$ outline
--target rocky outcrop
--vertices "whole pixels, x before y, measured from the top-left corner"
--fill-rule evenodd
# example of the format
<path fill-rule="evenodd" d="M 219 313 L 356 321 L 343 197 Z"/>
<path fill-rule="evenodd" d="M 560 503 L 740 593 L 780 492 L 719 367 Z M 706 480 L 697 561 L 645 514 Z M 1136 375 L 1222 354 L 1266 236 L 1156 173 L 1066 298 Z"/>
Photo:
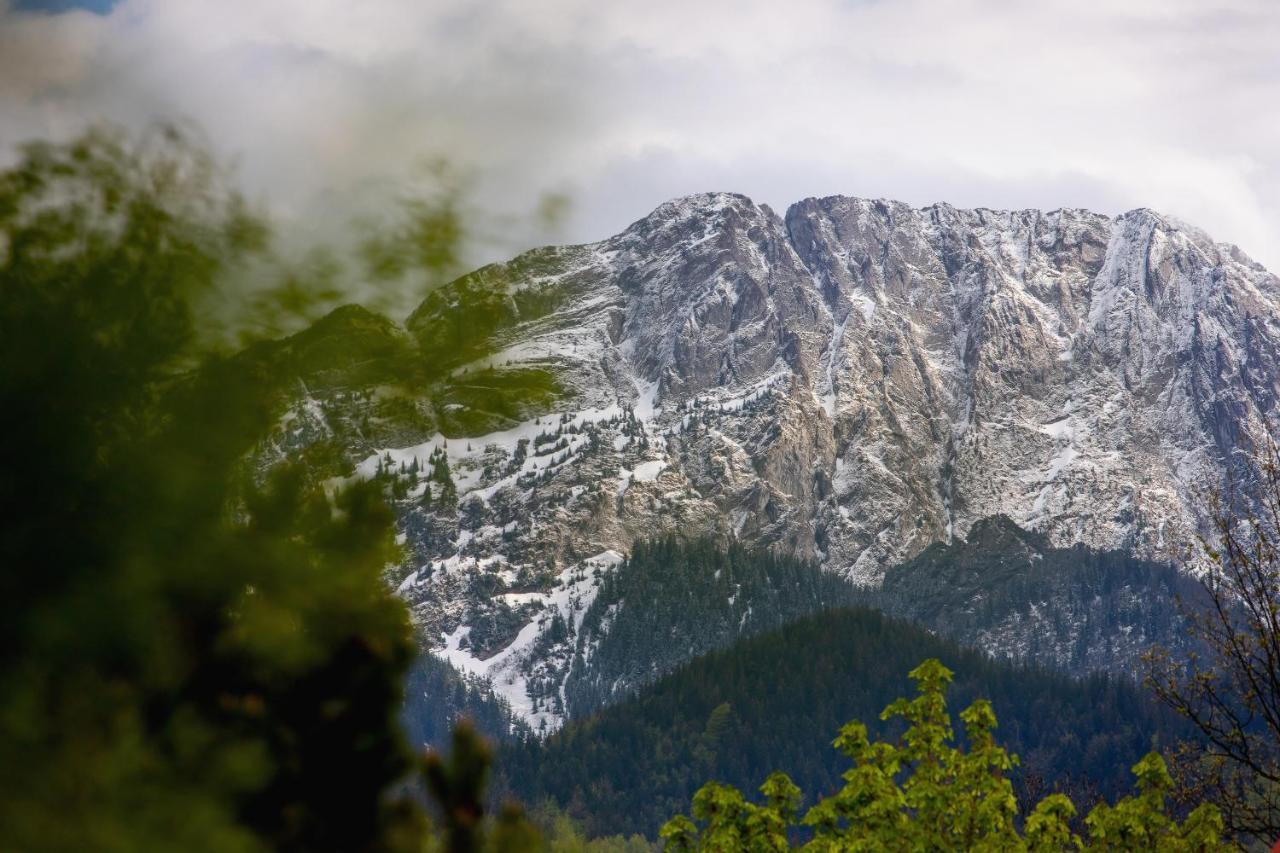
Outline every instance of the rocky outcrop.
<path fill-rule="evenodd" d="M 707 194 L 667 203 L 617 236 L 593 245 L 539 250 L 470 277 L 502 291 L 490 314 L 499 350 L 459 370 L 539 370 L 555 376 L 560 395 L 536 420 L 509 419 L 484 435 L 431 436 L 409 447 L 380 448 L 358 467 L 364 473 L 445 453 L 460 496 L 457 509 L 422 508 L 417 484 L 400 507 L 414 562 L 397 582 L 430 637 L 451 636 L 460 655 L 466 644 L 456 631 L 497 607 L 532 625 L 551 605 L 561 574 L 579 562 L 665 532 L 736 539 L 806 557 L 865 586 L 935 542 L 961 541 L 980 519 L 1003 514 L 1058 547 L 1083 545 L 1145 558 L 1162 558 L 1204 526 L 1199 491 L 1246 474 L 1249 449 L 1270 436 L 1280 384 L 1280 281 L 1234 248 L 1146 209 L 1111 218 L 1081 210 L 992 212 L 835 197 L 797 202 L 782 216 L 739 195 Z M 456 325 L 447 291 L 433 295 L 407 324 L 419 338 Z"/>

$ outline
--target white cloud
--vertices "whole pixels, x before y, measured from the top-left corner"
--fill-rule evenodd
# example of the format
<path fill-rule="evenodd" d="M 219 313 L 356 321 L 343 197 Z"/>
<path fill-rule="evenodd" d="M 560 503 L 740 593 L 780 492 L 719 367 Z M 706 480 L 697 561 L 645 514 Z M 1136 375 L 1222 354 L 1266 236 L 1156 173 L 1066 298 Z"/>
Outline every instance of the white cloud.
<path fill-rule="evenodd" d="M 124 0 L 108 15 L 35 16 L 0 10 L 0 150 L 30 136 L 66 135 L 90 119 L 107 118 L 134 125 L 175 113 L 195 119 L 224 154 L 238 154 L 244 180 L 299 218 L 377 198 L 416 154 L 444 154 L 480 175 L 480 201 L 499 212 L 529 210 L 542 190 L 570 190 L 576 205 L 565 239 L 593 239 L 615 231 L 670 196 L 709 189 L 737 190 L 780 207 L 805 196 L 842 193 L 993 207 L 1088 206 L 1111 213 L 1145 205 L 1182 217 L 1280 270 L 1280 7 L 1270 0 L 1151 0 L 1015 3 L 1008 0 L 705 0 L 701 2 L 374 0 Z"/>

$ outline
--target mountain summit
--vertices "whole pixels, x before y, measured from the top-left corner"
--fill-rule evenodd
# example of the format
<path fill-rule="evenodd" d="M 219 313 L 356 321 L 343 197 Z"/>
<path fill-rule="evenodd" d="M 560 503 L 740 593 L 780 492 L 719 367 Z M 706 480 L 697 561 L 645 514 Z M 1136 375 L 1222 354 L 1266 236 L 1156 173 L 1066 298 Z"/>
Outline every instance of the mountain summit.
<path fill-rule="evenodd" d="M 963 537 L 975 521 L 1001 513 L 1063 545 L 1079 542 L 1154 556 L 1199 528 L 1195 487 L 1220 484 L 1232 457 L 1266 434 L 1277 396 L 1280 282 L 1236 249 L 1145 209 L 1110 218 L 1080 210 L 998 212 L 832 197 L 795 203 L 783 218 L 739 195 L 706 194 L 666 203 L 619 235 L 594 245 L 537 251 L 512 263 L 536 274 L 507 276 L 512 288 L 542 294 L 551 308 L 510 318 L 496 363 L 550 368 L 571 392 L 569 412 L 629 406 L 648 445 L 643 461 L 630 459 L 631 446 L 568 454 L 540 491 L 573 486 L 586 462 L 612 501 L 554 520 L 579 553 L 624 546 L 639 532 L 697 525 L 818 559 L 830 570 L 874 584 L 886 564 L 910 557 L 934 541 Z M 657 508 L 670 502 L 682 506 L 681 521 Z M 410 323 L 427 326 L 434 318 L 418 313 Z"/>
<path fill-rule="evenodd" d="M 961 541 L 981 519 L 1004 515 L 1059 548 L 1076 544 L 1159 559 L 1186 542 L 1205 524 L 1198 490 L 1247 476 L 1246 451 L 1269 437 L 1280 385 L 1280 281 L 1236 248 L 1146 209 L 1110 217 L 1082 210 L 1000 211 L 837 197 L 801 200 L 781 216 L 741 195 L 703 194 L 666 203 L 616 236 L 591 245 L 540 249 L 478 271 L 431 295 L 405 324 L 427 351 L 451 354 L 441 333 L 467 289 L 497 291 L 487 319 L 496 330 L 497 350 L 456 369 L 500 389 L 503 376 L 555 377 L 541 408 L 495 411 L 464 397 L 440 411 L 436 423 L 389 446 L 369 446 L 361 472 L 447 464 L 458 498 L 456 511 L 405 502 L 401 522 L 416 562 L 399 587 L 442 652 L 465 668 L 491 676 L 539 637 L 533 607 L 561 608 L 569 629 L 592 595 L 585 577 L 609 567 L 637 540 L 667 533 L 743 541 L 807 559 L 860 584 L 877 585 L 887 567 L 917 555 L 933 542 Z M 304 427 L 315 400 L 299 408 L 293 428 Z"/>

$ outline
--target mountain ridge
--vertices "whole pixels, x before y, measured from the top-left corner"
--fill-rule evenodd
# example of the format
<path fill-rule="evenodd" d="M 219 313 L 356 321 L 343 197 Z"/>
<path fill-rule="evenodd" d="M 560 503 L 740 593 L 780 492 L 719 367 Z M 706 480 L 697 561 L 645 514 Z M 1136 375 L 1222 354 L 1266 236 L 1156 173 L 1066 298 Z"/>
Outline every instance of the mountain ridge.
<path fill-rule="evenodd" d="M 410 558 L 391 582 L 412 608 L 428 647 L 455 655 L 465 627 L 485 638 L 468 672 L 485 673 L 521 638 L 534 643 L 538 613 L 585 599 L 581 578 L 616 561 L 634 542 L 672 533 L 788 553 L 869 587 L 935 542 L 960 540 L 983 518 L 1004 515 L 1060 548 L 1076 545 L 1165 560 L 1207 527 L 1200 490 L 1251 484 L 1250 449 L 1271 439 L 1280 389 L 1280 281 L 1234 248 L 1144 208 L 1114 218 L 1076 209 L 1003 212 L 833 197 L 797 201 L 782 216 L 737 194 L 702 194 L 668 202 L 613 237 L 591 244 L 537 249 L 477 271 L 430 294 L 404 324 L 419 358 L 453 383 L 435 402 L 369 389 L 314 393 L 292 412 L 277 446 L 335 423 L 374 423 L 347 433 L 355 475 L 389 477 Z"/>
<path fill-rule="evenodd" d="M 756 288 L 733 294 L 734 318 L 729 307 L 679 304 L 697 296 L 696 284 L 717 272 L 703 257 L 682 270 L 670 268 L 709 240 L 722 244 L 717 254 L 730 254 L 744 247 L 733 240 L 743 232 L 761 228 L 770 217 L 766 207 L 753 205 L 745 196 L 729 194 L 703 194 L 668 202 L 612 239 L 588 246 L 622 260 L 615 279 L 630 301 L 651 303 L 631 312 L 633 319 L 612 317 L 613 323 L 622 322 L 622 328 L 613 332 L 633 369 L 633 378 L 646 386 L 647 397 L 637 388 L 630 402 L 643 408 L 661 397 L 664 402 L 677 405 L 697 396 L 696 391 L 744 384 L 751 379 L 762 379 L 781 357 L 787 369 L 812 389 L 833 414 L 842 384 L 839 352 L 850 324 L 858 320 L 848 312 L 857 306 L 865 321 L 880 301 L 850 300 L 849 295 L 866 297 L 856 289 L 827 286 L 838 274 L 815 272 L 813 263 L 801 263 L 798 270 L 816 281 L 825 275 L 823 304 L 807 304 L 808 316 L 801 316 L 800 330 L 788 329 L 759 341 L 744 340 L 743 304 L 778 303 L 778 288 L 763 292 Z M 764 236 L 765 250 L 756 257 L 766 265 L 803 242 L 801 213 L 806 205 L 851 206 L 863 211 L 879 207 L 888 217 L 909 212 L 984 219 L 984 211 L 962 211 L 942 204 L 919 211 L 906 206 L 837 197 L 799 202 L 788 209 L 785 233 Z M 661 258 L 656 275 L 650 274 L 647 279 L 634 261 L 635 255 L 650 256 L 662 252 L 662 238 L 674 229 L 678 234 L 673 258 Z M 715 311 L 727 316 L 734 336 L 730 346 L 708 347 L 708 336 L 717 329 L 708 329 L 706 319 L 716 320 Z M 1170 220 L 1139 208 L 1139 212 L 1115 218 L 1117 224 L 1134 221 L 1173 233 L 1186 233 L 1181 226 L 1170 226 Z M 687 234 L 690 219 L 701 225 L 707 216 L 726 214 L 729 223 L 691 235 Z M 812 332 L 826 320 L 827 339 L 801 348 L 803 332 Z M 1102 240 L 1093 240 L 1094 260 L 1099 267 L 1106 254 Z M 1109 217 L 1072 211 L 1071 215 L 1086 217 L 1094 224 L 1113 222 Z M 597 381 L 596 388 L 616 385 L 612 390 L 626 395 L 625 383 Z M 1075 241 L 1088 260 L 1090 241 Z M 1271 292 L 1276 288 L 1274 276 L 1261 276 Z M 1065 361 L 1072 351 L 1069 346 L 1054 353 Z M 1032 213 L 1022 212 L 999 216 L 1030 218 Z M 837 315 L 844 325 L 837 330 L 833 321 Z M 1052 214 L 1034 213 L 1034 218 L 1052 218 Z M 978 512 L 975 517 L 984 517 L 995 512 Z M 682 321 L 689 329 L 680 329 L 675 321 Z M 583 251 L 585 247 L 575 247 L 565 251 Z M 700 356 L 710 349 L 710 359 Z M 830 316 L 820 317 L 823 307 Z M 774 226 L 783 220 L 774 216 Z M 684 368 L 672 370 L 673 364 Z"/>

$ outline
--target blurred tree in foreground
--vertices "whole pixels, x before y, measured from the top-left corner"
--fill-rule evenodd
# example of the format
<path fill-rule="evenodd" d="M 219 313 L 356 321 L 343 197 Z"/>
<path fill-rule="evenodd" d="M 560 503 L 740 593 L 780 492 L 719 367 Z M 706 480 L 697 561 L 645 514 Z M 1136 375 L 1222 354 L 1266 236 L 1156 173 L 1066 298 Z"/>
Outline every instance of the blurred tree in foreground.
<path fill-rule="evenodd" d="M 1260 496 L 1255 506 L 1221 496 L 1211 499 L 1211 516 L 1215 541 L 1201 543 L 1209 567 L 1201 579 L 1209 606 L 1184 609 L 1190 633 L 1202 650 L 1185 661 L 1159 649 L 1149 657 L 1149 681 L 1158 697 L 1191 721 L 1202 737 L 1196 744 L 1183 746 L 1174 757 L 1182 798 L 1197 802 L 1207 800 L 1219 805 L 1228 829 L 1240 836 L 1273 842 L 1280 837 L 1280 550 L 1280 451 L 1272 444 L 1264 452 L 1259 468 Z"/>
<path fill-rule="evenodd" d="M 0 176 L 0 565 L 0 848 L 8 850 L 131 850 L 383 849 L 418 842 L 421 816 L 384 795 L 413 766 L 395 722 L 412 647 L 405 608 L 385 592 L 380 573 L 396 557 L 391 516 L 372 483 L 327 496 L 299 465 L 281 465 L 264 478 L 251 478 L 243 460 L 279 412 L 271 372 L 201 351 L 201 314 L 237 266 L 266 248 L 268 232 L 186 135 L 166 128 L 137 143 L 99 129 L 68 145 L 31 144 L 18 165 Z"/>
<path fill-rule="evenodd" d="M 1076 808 L 1062 793 L 1045 797 L 1019 826 L 1013 786 L 1005 774 L 1017 760 L 994 742 L 995 716 L 988 702 L 979 699 L 961 714 L 968 750 L 957 748 L 944 697 L 953 673 L 936 660 L 926 661 L 910 673 L 918 688 L 917 698 L 894 701 L 882 714 L 883 719 L 902 718 L 909 726 L 897 743 L 870 742 L 866 726 L 856 721 L 845 726 L 833 744 L 852 760 L 843 789 L 817 803 L 799 820 L 800 791 L 784 773 L 773 773 L 761 787 L 764 805 L 751 804 L 736 788 L 712 782 L 700 789 L 693 799 L 693 818 L 676 816 L 660 830 L 668 851 L 778 851 L 790 849 L 790 835 L 804 827 L 813 833 L 803 849 L 819 851 L 855 850 L 894 851 L 948 850 L 1057 851 L 1072 849 L 1144 851 L 1208 851 L 1230 849 L 1220 840 L 1221 820 L 1214 806 L 1201 805 L 1180 825 L 1166 814 L 1165 801 L 1172 784 L 1163 760 L 1153 752 L 1133 767 L 1140 793 L 1111 805 L 1100 803 L 1086 816 L 1087 841 L 1071 831 Z"/>

